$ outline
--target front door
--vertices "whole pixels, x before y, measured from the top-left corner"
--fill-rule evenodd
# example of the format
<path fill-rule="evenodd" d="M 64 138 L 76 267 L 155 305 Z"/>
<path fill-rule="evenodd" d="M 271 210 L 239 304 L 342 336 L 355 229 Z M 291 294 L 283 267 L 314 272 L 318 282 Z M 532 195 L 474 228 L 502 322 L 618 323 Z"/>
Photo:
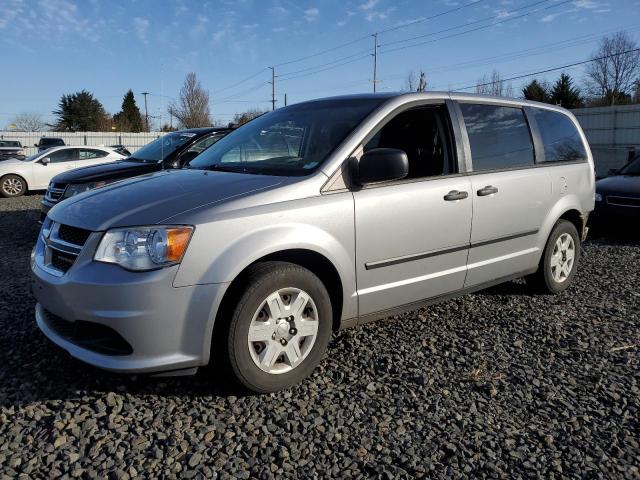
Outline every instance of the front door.
<path fill-rule="evenodd" d="M 461 289 L 464 283 L 472 216 L 471 182 L 467 177 L 455 175 L 458 171 L 449 125 L 449 118 L 446 105 L 431 105 L 407 110 L 398 114 L 375 132 L 372 137 L 363 147 L 364 152 L 372 148 L 397 148 L 406 152 L 409 160 L 409 176 L 401 180 L 354 190 L 355 212 L 357 286 L 360 316 L 412 303 Z"/>
<path fill-rule="evenodd" d="M 78 149 L 72 148 L 64 148 L 66 149 L 52 151 L 43 155 L 40 160 L 34 162 L 34 177 L 37 183 L 31 188 L 36 189 L 46 189 L 51 179 L 58 174 L 75 168 L 78 155 Z M 42 158 L 49 158 L 49 164 L 42 163 Z"/>
<path fill-rule="evenodd" d="M 531 134 L 523 110 L 519 108 L 499 105 L 462 103 L 460 107 L 465 123 L 470 147 L 473 173 L 470 177 L 472 182 L 473 223 L 465 287 L 471 287 L 527 271 L 536 266 L 540 255 L 538 244 L 539 231 L 551 200 L 551 182 L 547 169 L 535 168 L 535 154 Z"/>

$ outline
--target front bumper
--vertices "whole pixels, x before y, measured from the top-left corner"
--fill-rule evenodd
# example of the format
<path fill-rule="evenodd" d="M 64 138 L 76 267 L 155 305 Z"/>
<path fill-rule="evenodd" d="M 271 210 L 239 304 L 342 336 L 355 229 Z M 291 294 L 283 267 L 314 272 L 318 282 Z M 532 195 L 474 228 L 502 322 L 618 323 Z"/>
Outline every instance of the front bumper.
<path fill-rule="evenodd" d="M 618 222 L 636 221 L 640 219 L 640 207 L 611 204 L 606 201 L 602 201 L 600 202 L 596 202 L 595 208 L 591 216 L 592 221 L 597 224 L 614 224 Z"/>
<path fill-rule="evenodd" d="M 215 313 L 228 284 L 198 285 L 176 288 L 172 284 L 178 266 L 147 272 L 129 272 L 117 266 L 93 262 L 91 258 L 99 234 L 94 234 L 70 269 L 62 276 L 53 275 L 38 262 L 38 248 L 44 248 L 42 240 L 38 241 L 32 264 L 32 289 L 37 301 L 35 316 L 38 326 L 47 337 L 75 357 L 89 364 L 108 370 L 128 373 L 163 372 L 201 366 L 208 363 L 211 337 Z M 94 348 L 90 338 L 79 341 L 69 334 L 69 328 L 60 328 L 61 322 L 73 329 L 74 325 L 103 325 L 123 339 L 130 348 L 129 352 L 105 353 L 105 348 Z"/>

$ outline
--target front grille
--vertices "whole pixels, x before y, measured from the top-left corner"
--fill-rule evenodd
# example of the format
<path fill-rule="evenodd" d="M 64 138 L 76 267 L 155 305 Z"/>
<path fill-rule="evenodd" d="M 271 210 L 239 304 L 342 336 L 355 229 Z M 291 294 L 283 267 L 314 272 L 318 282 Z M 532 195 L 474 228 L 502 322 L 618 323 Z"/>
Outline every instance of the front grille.
<path fill-rule="evenodd" d="M 113 329 L 105 325 L 93 322 L 79 320 L 77 321 L 68 321 L 42 308 L 43 317 L 46 324 L 60 336 L 73 343 L 95 352 L 108 355 L 129 355 L 133 353 L 133 349 L 129 343 L 119 334 Z"/>
<path fill-rule="evenodd" d="M 86 242 L 91 233 L 91 231 L 67 225 L 61 224 L 60 223 L 58 231 L 58 238 L 68 243 L 75 244 L 73 245 L 83 246 Z"/>
<path fill-rule="evenodd" d="M 61 272 L 66 273 L 71 267 L 74 263 L 77 256 L 72 254 L 52 249 L 51 256 L 51 266 L 57 270 Z"/>
<path fill-rule="evenodd" d="M 53 275 L 62 276 L 73 266 L 82 249 L 92 232 L 87 230 L 67 225 L 59 224 L 45 219 L 42 236 L 45 245 L 44 254 L 42 261 L 44 267 L 50 271 Z"/>
<path fill-rule="evenodd" d="M 45 194 L 45 200 L 46 200 L 52 203 L 57 203 L 61 198 L 64 193 L 66 186 L 63 184 L 52 183 L 48 188 Z"/>
<path fill-rule="evenodd" d="M 632 207 L 640 207 L 640 198 L 629 197 L 611 196 L 607 196 L 607 203 L 613 205 Z"/>

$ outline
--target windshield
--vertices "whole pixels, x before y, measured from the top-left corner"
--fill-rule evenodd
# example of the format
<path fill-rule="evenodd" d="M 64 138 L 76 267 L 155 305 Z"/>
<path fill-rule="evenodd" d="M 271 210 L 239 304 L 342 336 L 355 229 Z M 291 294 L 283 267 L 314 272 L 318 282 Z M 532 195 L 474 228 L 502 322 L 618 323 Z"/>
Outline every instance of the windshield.
<path fill-rule="evenodd" d="M 618 173 L 622 175 L 640 175 L 640 156 L 636 156 L 636 158 L 622 168 Z"/>
<path fill-rule="evenodd" d="M 21 148 L 21 146 L 20 142 L 16 141 L 0 141 L 0 147 L 14 147 Z"/>
<path fill-rule="evenodd" d="M 188 168 L 234 171 L 249 173 L 291 176 L 305 175 L 318 168 L 328 156 L 366 116 L 386 99 L 379 98 L 328 100 L 304 103 L 283 108 L 257 118 L 224 137 L 190 162 Z"/>
<path fill-rule="evenodd" d="M 151 142 L 135 152 L 128 160 L 130 161 L 157 162 L 165 159 L 197 135 L 191 132 L 184 132 L 182 133 L 173 133 L 167 134 Z"/>
<path fill-rule="evenodd" d="M 27 157 L 22 160 L 26 162 L 34 161 L 35 159 L 40 157 L 43 156 L 43 152 L 41 152 Z"/>

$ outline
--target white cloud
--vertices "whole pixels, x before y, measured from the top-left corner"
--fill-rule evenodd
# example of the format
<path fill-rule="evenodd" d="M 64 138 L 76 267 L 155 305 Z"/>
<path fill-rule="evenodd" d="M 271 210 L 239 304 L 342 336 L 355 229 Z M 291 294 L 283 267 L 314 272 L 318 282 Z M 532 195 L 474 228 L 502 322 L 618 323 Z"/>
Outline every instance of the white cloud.
<path fill-rule="evenodd" d="M 312 7 L 313 8 L 309 8 L 304 11 L 304 18 L 308 21 L 310 22 L 316 20 L 320 12 L 318 8 Z"/>
<path fill-rule="evenodd" d="M 365 2 L 360 4 L 359 7 L 362 10 L 367 11 L 365 10 L 370 10 L 375 7 L 378 3 L 379 0 L 368 0 Z"/>
<path fill-rule="evenodd" d="M 148 39 L 147 38 L 149 26 L 150 23 L 148 19 L 141 17 L 134 17 L 134 28 L 136 36 L 143 42 L 147 43 Z"/>

